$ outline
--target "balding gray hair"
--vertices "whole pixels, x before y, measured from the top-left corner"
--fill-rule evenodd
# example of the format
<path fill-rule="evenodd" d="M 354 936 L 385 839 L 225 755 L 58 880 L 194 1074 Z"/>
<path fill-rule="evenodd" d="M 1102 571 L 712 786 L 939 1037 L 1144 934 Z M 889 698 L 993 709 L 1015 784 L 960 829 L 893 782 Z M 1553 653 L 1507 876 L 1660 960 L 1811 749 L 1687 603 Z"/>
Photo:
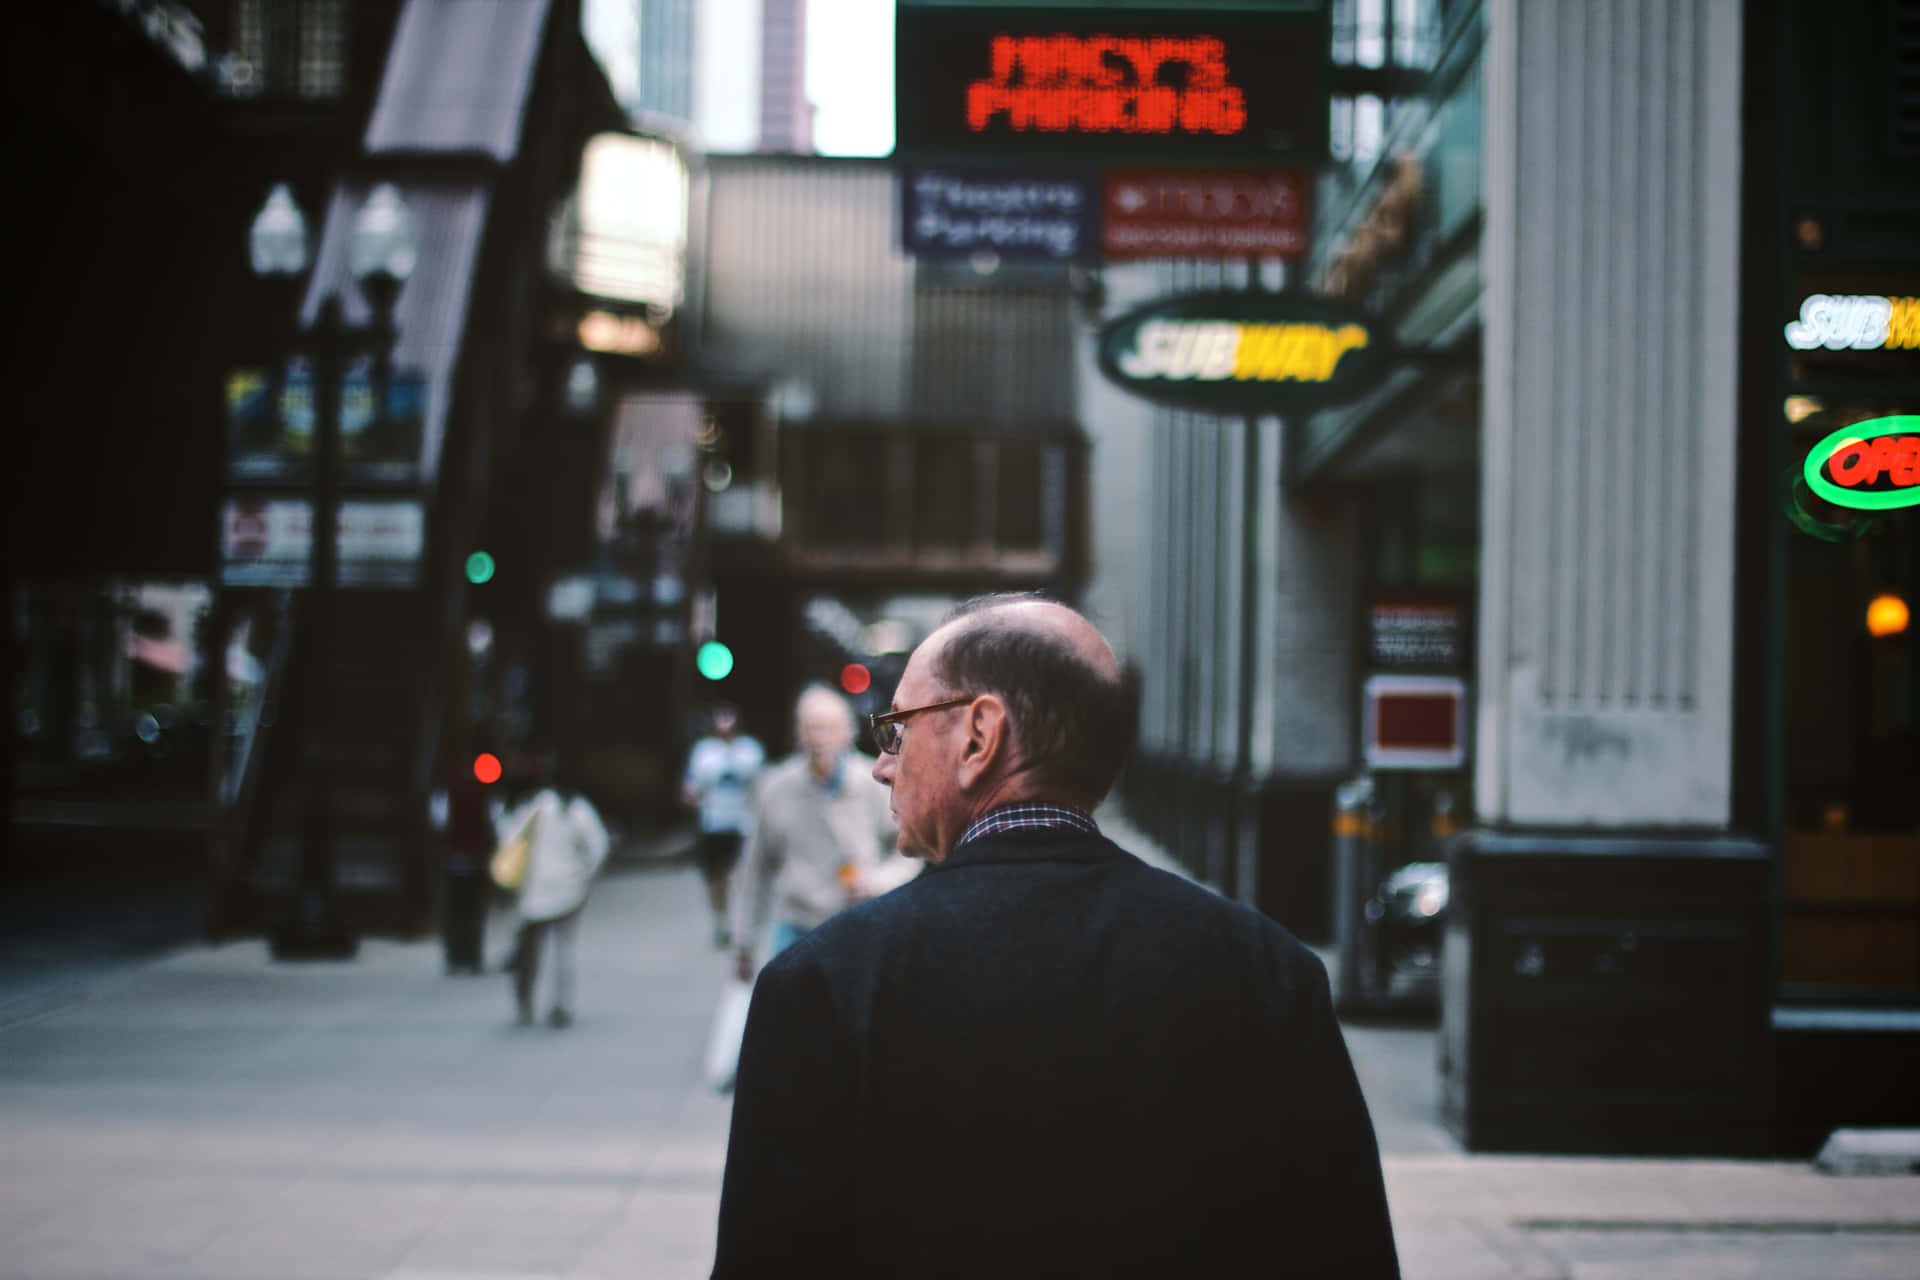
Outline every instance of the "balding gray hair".
<path fill-rule="evenodd" d="M 1056 630 L 1034 624 L 1012 606 L 1042 602 L 1059 605 L 1035 593 L 1001 593 L 972 598 L 957 607 L 943 624 L 953 629 L 929 664 L 935 680 L 957 694 L 998 696 L 1007 706 L 1020 752 L 1033 775 L 1090 808 L 1112 788 L 1135 740 L 1138 726 L 1138 695 L 1135 683 L 1124 670 L 1118 677 L 1096 669 Z"/>

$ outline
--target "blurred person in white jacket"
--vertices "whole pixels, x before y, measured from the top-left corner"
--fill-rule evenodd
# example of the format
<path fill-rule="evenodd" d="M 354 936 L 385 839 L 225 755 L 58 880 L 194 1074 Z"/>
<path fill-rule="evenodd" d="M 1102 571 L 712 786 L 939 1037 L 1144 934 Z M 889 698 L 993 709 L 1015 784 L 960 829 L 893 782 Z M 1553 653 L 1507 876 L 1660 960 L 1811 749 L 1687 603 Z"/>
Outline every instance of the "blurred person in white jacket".
<path fill-rule="evenodd" d="M 524 1025 L 533 1022 L 541 958 L 550 937 L 554 954 L 554 974 L 549 1024 L 562 1029 L 573 1021 L 578 921 L 592 883 L 609 852 L 610 838 L 593 804 L 576 789 L 563 785 L 550 757 L 543 757 L 534 793 L 502 817 L 498 830 L 503 841 L 532 822 L 527 870 L 518 895 L 519 926 L 510 963 L 519 1022 Z"/>
<path fill-rule="evenodd" d="M 892 852 L 897 831 L 887 790 L 872 778 L 873 760 L 853 749 L 854 717 L 846 699 L 825 685 L 810 685 L 796 703 L 796 732 L 800 751 L 763 772 L 754 793 L 754 821 L 736 868 L 729 902 L 738 978 L 750 982 L 760 961 L 768 959 L 846 907 L 899 886 L 919 873 L 922 863 Z M 754 945 L 770 917 L 772 926 L 765 957 L 756 955 Z"/>

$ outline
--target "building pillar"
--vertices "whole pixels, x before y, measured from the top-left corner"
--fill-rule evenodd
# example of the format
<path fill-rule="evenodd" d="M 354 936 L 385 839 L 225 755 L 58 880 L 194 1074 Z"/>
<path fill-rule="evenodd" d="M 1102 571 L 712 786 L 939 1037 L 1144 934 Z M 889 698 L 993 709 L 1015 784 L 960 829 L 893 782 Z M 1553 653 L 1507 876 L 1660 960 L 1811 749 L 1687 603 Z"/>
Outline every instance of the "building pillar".
<path fill-rule="evenodd" d="M 1483 581 L 1480 599 L 1476 777 L 1478 817 L 1492 824 L 1581 827 L 1725 826 L 1730 822 L 1737 299 L 1740 209 L 1742 15 L 1739 0 L 1490 0 L 1486 62 L 1484 297 Z"/>

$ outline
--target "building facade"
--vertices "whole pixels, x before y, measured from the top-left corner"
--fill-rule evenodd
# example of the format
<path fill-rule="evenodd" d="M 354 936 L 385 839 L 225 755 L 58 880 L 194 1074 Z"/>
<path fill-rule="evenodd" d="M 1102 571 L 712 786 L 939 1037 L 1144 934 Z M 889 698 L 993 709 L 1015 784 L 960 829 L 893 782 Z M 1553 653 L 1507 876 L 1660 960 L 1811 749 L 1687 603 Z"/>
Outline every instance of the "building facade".
<path fill-rule="evenodd" d="M 1149 540 L 1095 509 L 1093 599 L 1127 603 L 1129 641 L 1146 677 L 1146 721 L 1127 800 L 1197 871 L 1313 938 L 1340 936 L 1331 890 L 1349 845 L 1334 830 L 1366 830 L 1375 874 L 1421 859 L 1449 862 L 1456 892 L 1434 978 L 1448 1047 L 1448 1106 L 1469 1141 L 1510 1141 L 1527 1087 L 1631 1131 L 1633 1089 L 1664 1088 L 1706 1114 L 1705 1080 L 1728 1105 L 1688 1139 L 1703 1149 L 1807 1148 L 1839 1123 L 1912 1123 L 1914 1107 L 1894 1083 L 1920 1046 L 1920 816 L 1912 808 L 1915 649 L 1907 633 L 1869 634 L 1869 604 L 1912 600 L 1917 523 L 1910 510 L 1866 518 L 1797 497 L 1792 481 L 1816 442 L 1852 422 L 1914 410 L 1914 369 L 1898 324 L 1866 346 L 1791 339 L 1810 298 L 1881 299 L 1895 316 L 1911 293 L 1915 187 L 1909 5 L 1869 4 L 1832 23 L 1815 6 L 1753 2 L 1385 5 L 1358 0 L 1334 6 L 1335 64 L 1365 72 L 1333 113 L 1335 161 L 1317 181 L 1315 250 L 1296 279 L 1231 263 L 1108 270 L 1114 298 L 1207 287 L 1297 289 L 1362 307 L 1402 353 L 1375 388 L 1345 406 L 1277 420 L 1219 419 L 1132 407 L 1108 389 L 1094 450 L 1154 512 Z M 1411 771 L 1373 762 L 1369 687 L 1394 667 L 1386 638 L 1412 612 L 1444 621 L 1454 639 L 1420 672 L 1461 689 L 1468 711 L 1461 763 Z M 1531 1035 L 1547 1036 L 1555 998 L 1579 1021 L 1551 1031 L 1557 1045 L 1584 1045 L 1599 1027 L 1629 1049 L 1543 1052 L 1517 1077 Z M 1342 829 L 1335 788 L 1365 781 L 1365 819 Z M 1650 973 L 1698 1002 L 1661 1015 Z M 1319 792 L 1292 812 L 1256 799 L 1293 787 Z M 1606 1140 L 1569 1129 L 1564 1150 Z"/>

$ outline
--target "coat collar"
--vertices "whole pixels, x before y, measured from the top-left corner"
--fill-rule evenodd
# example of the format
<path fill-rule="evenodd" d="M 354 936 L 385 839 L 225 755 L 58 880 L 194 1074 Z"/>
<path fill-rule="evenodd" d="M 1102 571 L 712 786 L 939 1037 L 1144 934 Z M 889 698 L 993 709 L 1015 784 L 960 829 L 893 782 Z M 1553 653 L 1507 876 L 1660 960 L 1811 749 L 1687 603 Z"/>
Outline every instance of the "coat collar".
<path fill-rule="evenodd" d="M 1054 862 L 1098 863 L 1132 857 L 1104 835 L 1086 833 L 1070 828 L 1058 827 L 1029 830 L 1005 831 L 974 839 L 958 846 L 938 863 L 929 864 L 924 874 L 932 874 L 957 867 L 1013 863 Z"/>

